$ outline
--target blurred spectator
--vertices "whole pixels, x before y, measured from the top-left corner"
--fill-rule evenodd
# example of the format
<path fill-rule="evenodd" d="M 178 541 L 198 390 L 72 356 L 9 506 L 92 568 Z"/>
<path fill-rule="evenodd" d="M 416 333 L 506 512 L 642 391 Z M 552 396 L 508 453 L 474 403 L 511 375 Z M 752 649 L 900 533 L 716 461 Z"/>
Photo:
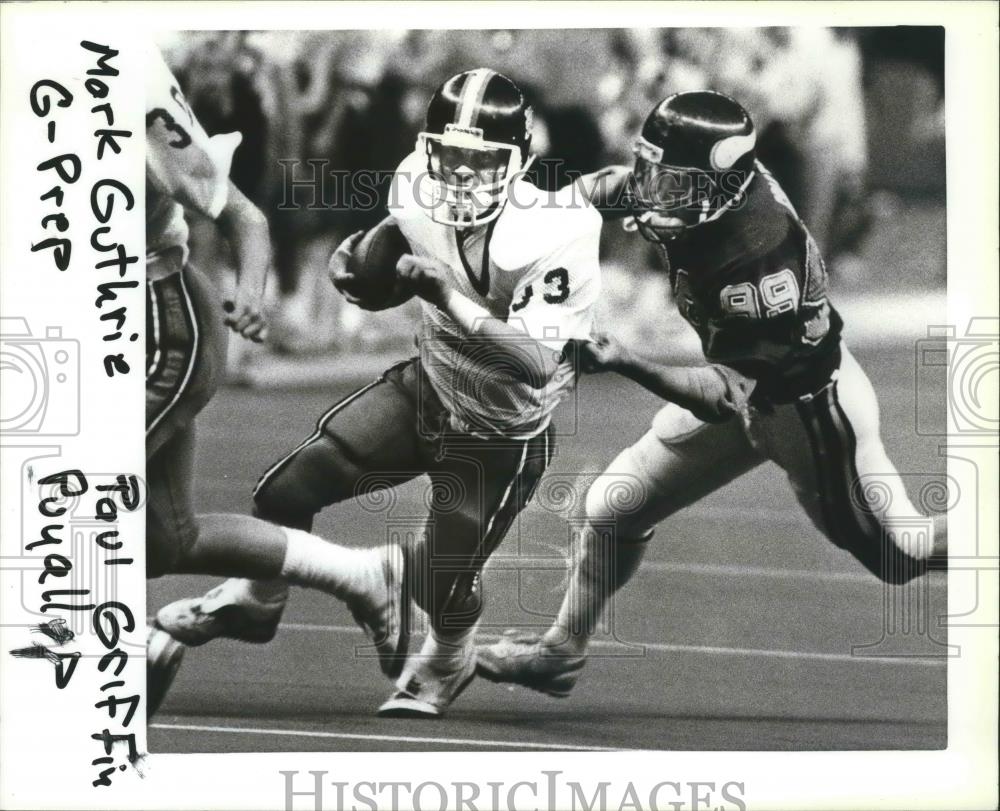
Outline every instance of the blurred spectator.
<path fill-rule="evenodd" d="M 686 68 L 680 73 L 688 84 L 697 81 L 697 70 L 703 72 L 706 85 L 737 98 L 753 116 L 758 132 L 758 153 L 763 163 L 773 172 L 828 256 L 853 246 L 835 238 L 838 216 L 846 214 L 863 225 L 867 163 L 866 118 L 862 91 L 860 51 L 851 37 L 837 37 L 827 28 L 732 28 L 728 29 L 688 29 L 675 32 L 671 41 L 675 56 Z M 864 227 L 846 229 L 855 243 Z M 669 87 L 670 92 L 691 87 Z"/>
<path fill-rule="evenodd" d="M 390 172 L 413 143 L 402 118 L 402 87 L 398 78 L 386 73 L 387 56 L 395 35 L 385 32 L 353 32 L 341 35 L 324 32 L 303 32 L 287 43 L 281 77 L 290 97 L 284 124 L 295 133 L 281 157 L 285 160 L 270 208 L 274 216 L 277 270 L 283 294 L 273 333 L 275 347 L 292 352 L 323 350 L 338 340 L 341 301 L 330 292 L 325 273 L 325 260 L 339 240 L 355 230 L 369 227 L 384 216 L 384 206 L 378 204 L 384 197 Z M 351 192 L 360 172 L 370 173 L 378 192 L 376 205 L 357 206 Z"/>
<path fill-rule="evenodd" d="M 945 184 L 944 28 L 928 26 L 897 26 L 889 28 L 859 29 L 858 35 L 864 59 L 864 80 L 872 131 L 872 183 L 874 187 L 919 194 L 940 193 Z"/>

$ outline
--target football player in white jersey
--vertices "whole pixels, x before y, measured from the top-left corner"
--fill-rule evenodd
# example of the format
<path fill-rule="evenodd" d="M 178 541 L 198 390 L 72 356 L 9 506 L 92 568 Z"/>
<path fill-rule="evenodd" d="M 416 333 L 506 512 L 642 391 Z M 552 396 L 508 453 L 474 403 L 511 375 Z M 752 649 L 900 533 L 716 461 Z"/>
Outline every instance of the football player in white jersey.
<path fill-rule="evenodd" d="M 148 499 L 147 520 L 147 575 L 152 578 L 173 572 L 268 578 L 282 576 L 295 583 L 343 596 L 342 557 L 331 553 L 331 546 L 315 536 L 243 515 L 195 515 L 193 503 L 195 436 L 195 417 L 214 394 L 225 359 L 226 325 L 246 339 L 260 341 L 266 330 L 261 304 L 270 257 L 267 219 L 228 179 L 231 157 L 240 140 L 238 133 L 209 137 L 197 121 L 158 51 L 151 47 L 147 60 L 146 165 L 147 258 L 146 433 Z M 232 247 L 239 274 L 235 295 L 224 303 L 207 278 L 188 262 L 186 213 L 213 218 Z M 163 630 L 151 626 L 147 639 L 148 713 L 156 711 L 178 667 L 184 648 Z M 397 637 L 377 624 L 386 615 L 382 603 L 371 605 L 364 594 L 350 604 L 353 612 L 375 637 L 377 646 L 391 645 Z M 389 582 L 402 564 L 385 559 L 355 577 Z"/>
<path fill-rule="evenodd" d="M 390 212 L 413 250 L 397 266 L 397 289 L 420 297 L 424 315 L 418 357 L 392 367 L 372 383 L 332 406 L 319 420 L 315 432 L 265 472 L 255 491 L 256 514 L 278 524 L 308 530 L 316 514 L 328 505 L 428 474 L 432 486 L 424 531 L 403 552 L 407 569 L 398 584 L 360 576 L 386 555 L 384 550 L 329 547 L 343 558 L 344 596 L 380 592 L 387 611 L 401 612 L 393 626 L 396 656 L 383 646 L 383 671 L 398 675 L 395 692 L 379 711 L 383 715 L 428 717 L 439 716 L 475 674 L 473 631 L 481 610 L 480 570 L 534 490 L 555 449 L 551 412 L 574 385 L 576 376 L 565 345 L 589 335 L 600 286 L 598 255 L 601 217 L 573 188 L 553 196 L 525 181 L 522 171 L 530 159 L 531 111 L 515 83 L 490 69 L 476 69 L 451 77 L 433 94 L 415 152 L 401 162 L 391 187 Z M 160 612 L 160 623 L 191 645 L 220 635 L 253 640 L 275 632 L 288 592 L 284 582 L 226 581 L 211 600 L 190 600 Z M 431 629 L 420 655 L 405 657 L 408 592 L 429 617 Z M 330 266 L 332 282 L 353 301 L 346 260 L 360 235 L 353 236 L 337 249 Z"/>

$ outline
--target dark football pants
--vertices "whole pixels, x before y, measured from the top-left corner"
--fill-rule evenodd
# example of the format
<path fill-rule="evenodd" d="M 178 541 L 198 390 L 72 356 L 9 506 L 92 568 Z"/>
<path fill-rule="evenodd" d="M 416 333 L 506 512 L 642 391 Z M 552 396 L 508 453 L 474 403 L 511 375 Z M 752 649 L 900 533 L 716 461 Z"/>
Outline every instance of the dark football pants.
<path fill-rule="evenodd" d="M 488 439 L 450 431 L 445 410 L 422 371 L 418 359 L 393 366 L 378 379 L 345 398 L 322 415 L 313 433 L 264 473 L 254 492 L 255 515 L 278 524 L 308 530 L 316 514 L 324 507 L 356 496 L 373 501 L 379 493 L 423 474 L 430 475 L 429 510 L 425 525 L 405 547 L 411 563 L 411 593 L 439 631 L 456 631 L 474 625 L 482 608 L 479 572 L 533 492 L 553 453 L 553 427 L 528 440 Z"/>
<path fill-rule="evenodd" d="M 195 439 L 194 417 L 209 401 L 217 389 L 225 363 L 226 333 L 219 309 L 218 297 L 211 283 L 193 267 L 188 267 L 147 283 L 146 402 L 146 444 L 148 497 L 147 520 L 147 576 L 156 577 L 175 570 L 178 562 L 197 540 L 198 532 L 194 514 L 193 493 Z"/>

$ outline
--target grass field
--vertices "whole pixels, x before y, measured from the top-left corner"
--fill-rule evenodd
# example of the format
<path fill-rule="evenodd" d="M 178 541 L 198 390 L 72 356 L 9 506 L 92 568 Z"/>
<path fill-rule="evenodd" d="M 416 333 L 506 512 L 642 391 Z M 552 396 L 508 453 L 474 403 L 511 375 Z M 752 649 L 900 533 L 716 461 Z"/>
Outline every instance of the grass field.
<path fill-rule="evenodd" d="M 619 599 L 612 634 L 600 637 L 574 695 L 561 701 L 476 680 L 439 722 L 383 720 L 372 714 L 393 688 L 361 648 L 365 641 L 342 606 L 320 593 L 295 590 L 277 638 L 266 647 L 220 641 L 189 652 L 171 693 L 152 723 L 149 744 L 152 752 L 647 748 L 652 749 L 937 749 L 946 745 L 946 663 L 924 636 L 908 637 L 861 654 L 856 648 L 882 640 L 886 599 L 898 598 L 816 531 L 796 503 L 780 471 L 769 463 L 661 525 L 641 571 Z M 546 626 L 560 599 L 568 527 L 544 489 L 566 481 L 581 489 L 626 444 L 640 436 L 658 406 L 654 398 L 618 377 L 585 379 L 577 397 L 560 415 L 565 436 L 536 501 L 526 510 L 495 558 L 486 577 L 485 637 L 517 625 Z M 215 512 L 246 512 L 258 473 L 311 431 L 319 414 L 366 378 L 324 387 L 290 391 L 229 388 L 222 391 L 199 418 L 198 509 Z M 911 484 L 945 472 L 936 441 L 914 431 L 914 367 L 912 346 L 901 342 L 874 350 L 854 349 L 881 398 L 883 434 L 890 455 Z M 317 522 L 316 531 L 340 542 L 367 546 L 382 541 L 388 523 L 415 519 L 422 513 L 423 485 L 418 481 L 401 488 L 391 514 L 370 512 L 351 502 L 330 509 Z M 150 583 L 150 610 L 180 596 L 200 593 L 214 582 L 207 578 L 173 577 Z M 936 573 L 918 582 L 933 627 L 946 607 L 945 577 Z M 920 395 L 943 400 L 943 388 Z M 382 369 L 374 360 L 368 378 Z"/>

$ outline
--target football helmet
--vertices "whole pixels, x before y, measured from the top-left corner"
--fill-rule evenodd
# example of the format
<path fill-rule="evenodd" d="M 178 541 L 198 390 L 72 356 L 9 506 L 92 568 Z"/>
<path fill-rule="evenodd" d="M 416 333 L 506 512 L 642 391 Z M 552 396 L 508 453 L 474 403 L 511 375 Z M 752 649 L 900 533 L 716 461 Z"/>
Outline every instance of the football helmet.
<path fill-rule="evenodd" d="M 632 216 L 626 227 L 638 231 L 646 240 L 662 243 L 674 238 L 686 229 L 715 219 L 740 201 L 754 174 L 756 133 L 750 116 L 739 103 L 715 91 L 693 91 L 674 94 L 661 101 L 650 113 L 634 146 L 635 164 L 628 183 L 628 201 Z"/>
<path fill-rule="evenodd" d="M 532 111 L 518 87 L 508 78 L 490 69 L 480 68 L 458 74 L 445 81 L 435 92 L 428 105 L 425 129 L 419 133 L 417 148 L 426 155 L 428 172 L 434 185 L 428 212 L 436 222 L 459 228 L 473 227 L 487 223 L 499 216 L 507 199 L 508 188 L 514 176 L 528 167 L 532 125 Z"/>

